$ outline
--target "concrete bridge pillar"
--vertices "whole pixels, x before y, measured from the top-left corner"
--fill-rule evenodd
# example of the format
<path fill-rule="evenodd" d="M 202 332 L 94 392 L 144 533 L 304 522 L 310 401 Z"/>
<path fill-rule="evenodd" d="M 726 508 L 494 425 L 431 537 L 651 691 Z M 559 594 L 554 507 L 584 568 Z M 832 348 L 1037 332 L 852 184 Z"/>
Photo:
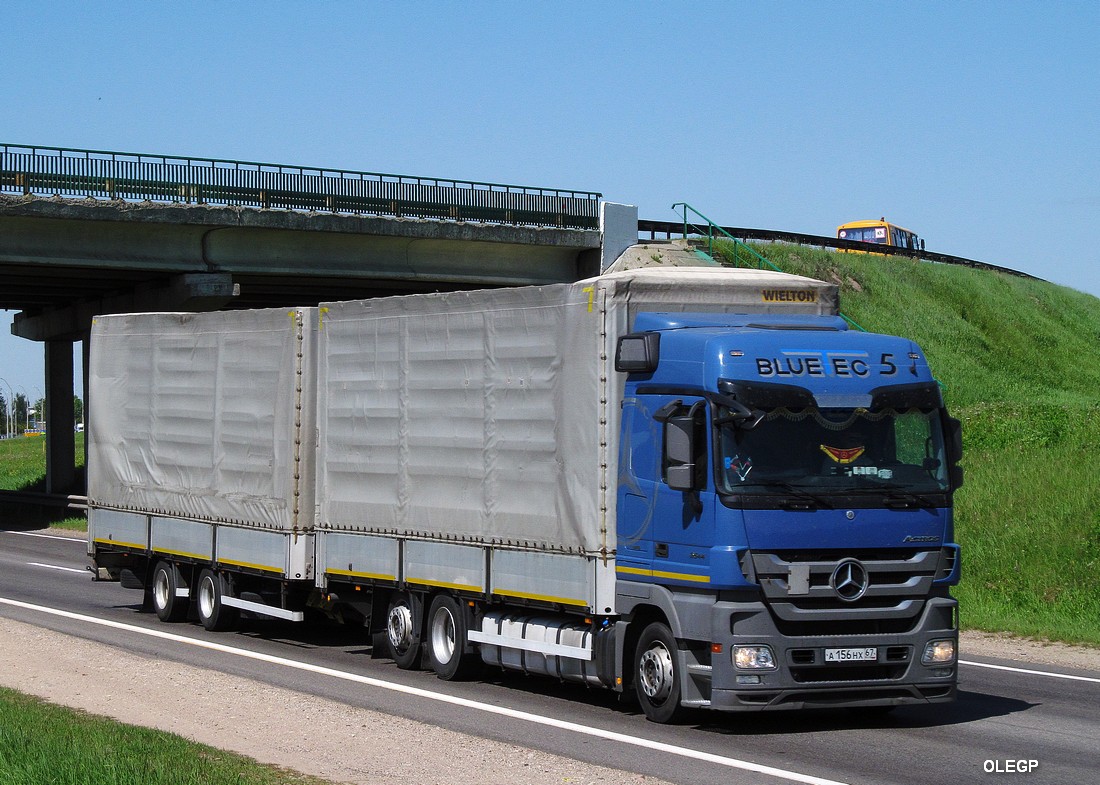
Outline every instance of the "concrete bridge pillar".
<path fill-rule="evenodd" d="M 73 379 L 73 342 L 68 340 L 50 340 L 45 342 L 46 412 L 46 493 L 72 493 L 75 489 L 75 442 L 73 412 L 74 386 Z"/>

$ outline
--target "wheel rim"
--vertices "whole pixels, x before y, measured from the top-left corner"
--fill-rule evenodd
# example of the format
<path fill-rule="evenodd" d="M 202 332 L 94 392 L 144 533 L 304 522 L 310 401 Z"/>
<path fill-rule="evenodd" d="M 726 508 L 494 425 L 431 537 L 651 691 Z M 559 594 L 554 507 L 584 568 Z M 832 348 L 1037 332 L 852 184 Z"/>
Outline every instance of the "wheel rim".
<path fill-rule="evenodd" d="M 674 666 L 671 654 L 667 648 L 660 642 L 655 642 L 640 656 L 638 674 L 639 682 L 646 697 L 655 704 L 663 703 L 671 693 L 674 685 Z"/>
<path fill-rule="evenodd" d="M 170 587 L 167 572 L 163 569 L 158 569 L 154 577 L 153 598 L 155 606 L 159 609 L 164 609 L 168 606 Z"/>
<path fill-rule="evenodd" d="M 387 635 L 390 644 L 396 652 L 401 653 L 407 651 L 412 642 L 412 614 L 411 609 L 404 601 L 390 608 L 387 621 Z"/>
<path fill-rule="evenodd" d="M 432 620 L 431 643 L 435 660 L 442 664 L 449 663 L 454 655 L 455 647 L 455 620 L 448 608 L 439 608 Z"/>
<path fill-rule="evenodd" d="M 199 608 L 201 613 L 204 618 L 209 618 L 213 616 L 215 601 L 215 589 L 213 580 L 209 575 L 204 577 L 201 583 L 199 593 Z"/>

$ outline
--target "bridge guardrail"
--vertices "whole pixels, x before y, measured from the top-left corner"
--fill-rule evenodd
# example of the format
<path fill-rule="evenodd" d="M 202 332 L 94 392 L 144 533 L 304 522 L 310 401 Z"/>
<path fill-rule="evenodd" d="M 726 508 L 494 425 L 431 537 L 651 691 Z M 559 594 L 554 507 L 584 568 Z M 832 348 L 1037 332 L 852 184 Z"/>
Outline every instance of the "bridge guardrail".
<path fill-rule="evenodd" d="M 0 192 L 127 200 L 256 207 L 460 221 L 504 223 L 577 229 L 598 229 L 600 192 L 582 191 L 237 161 L 60 148 L 0 144 Z"/>

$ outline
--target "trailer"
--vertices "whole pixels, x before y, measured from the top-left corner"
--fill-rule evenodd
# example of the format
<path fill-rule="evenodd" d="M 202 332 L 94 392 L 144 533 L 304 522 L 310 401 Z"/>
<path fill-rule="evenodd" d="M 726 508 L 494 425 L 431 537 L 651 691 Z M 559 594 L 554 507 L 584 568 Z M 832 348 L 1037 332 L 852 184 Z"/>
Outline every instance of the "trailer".
<path fill-rule="evenodd" d="M 315 612 L 364 626 L 400 668 L 430 667 L 443 679 L 465 678 L 486 666 L 524 671 L 634 694 L 651 720 L 674 721 L 689 707 L 753 710 L 823 705 L 878 707 L 951 700 L 955 693 L 956 605 L 947 588 L 959 579 L 950 508 L 961 477 L 958 431 L 918 348 L 904 339 L 855 333 L 837 315 L 837 287 L 811 279 L 768 272 L 699 267 L 634 269 L 567 284 L 324 303 L 316 307 L 202 314 L 139 314 L 96 317 L 91 337 L 89 436 L 89 551 L 97 577 L 142 589 L 161 620 L 196 618 L 210 630 L 231 629 L 244 613 L 298 621 Z M 861 450 L 831 438 L 869 431 Z"/>

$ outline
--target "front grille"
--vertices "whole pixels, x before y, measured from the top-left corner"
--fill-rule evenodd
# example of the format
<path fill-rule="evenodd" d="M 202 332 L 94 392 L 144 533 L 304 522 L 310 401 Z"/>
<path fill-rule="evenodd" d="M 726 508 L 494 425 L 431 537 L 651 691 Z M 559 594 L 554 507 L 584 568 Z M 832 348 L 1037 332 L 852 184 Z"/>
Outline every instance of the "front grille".
<path fill-rule="evenodd" d="M 944 567 L 941 549 L 923 551 L 911 550 L 888 550 L 853 553 L 832 551 L 803 552 L 785 551 L 751 553 L 751 566 L 754 578 L 762 588 L 767 605 L 779 630 L 788 636 L 817 636 L 862 633 L 898 634 L 912 630 L 919 620 L 926 599 L 932 591 L 934 580 Z M 832 584 L 834 573 L 846 561 L 855 561 L 866 576 L 866 589 L 858 599 L 846 601 Z"/>

